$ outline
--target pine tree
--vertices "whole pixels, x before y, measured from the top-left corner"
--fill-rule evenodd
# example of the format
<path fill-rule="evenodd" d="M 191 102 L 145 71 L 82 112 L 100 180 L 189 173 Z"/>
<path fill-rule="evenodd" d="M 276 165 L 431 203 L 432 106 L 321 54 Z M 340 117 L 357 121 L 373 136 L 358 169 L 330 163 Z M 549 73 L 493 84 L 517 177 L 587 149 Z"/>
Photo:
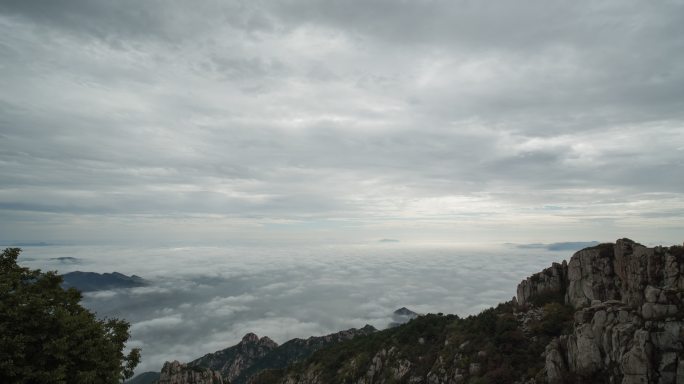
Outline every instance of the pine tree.
<path fill-rule="evenodd" d="M 81 293 L 73 288 L 64 290 L 61 286 L 62 278 L 54 272 L 43 272 L 22 267 L 17 264 L 20 248 L 6 248 L 0 256 L 0 383 L 84 383 L 92 384 L 117 383 L 132 376 L 133 370 L 140 360 L 140 349 L 133 349 L 126 356 L 124 352 L 125 344 L 129 337 L 129 324 L 125 321 L 117 319 L 98 320 L 95 315 L 80 305 Z"/>

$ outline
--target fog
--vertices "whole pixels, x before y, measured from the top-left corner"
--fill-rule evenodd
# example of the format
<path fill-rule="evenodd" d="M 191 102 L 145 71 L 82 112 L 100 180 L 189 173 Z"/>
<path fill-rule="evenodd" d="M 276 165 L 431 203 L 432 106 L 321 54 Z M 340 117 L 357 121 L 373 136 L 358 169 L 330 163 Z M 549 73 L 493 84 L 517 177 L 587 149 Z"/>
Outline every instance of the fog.
<path fill-rule="evenodd" d="M 145 248 L 65 246 L 26 247 L 20 259 L 22 265 L 65 273 L 74 270 L 136 274 L 150 281 L 150 286 L 85 293 L 83 304 L 102 317 L 124 318 L 132 324 L 129 346 L 143 348 L 143 360 L 136 372 L 159 370 L 165 360 L 187 361 L 235 344 L 248 332 L 270 337 L 280 343 L 295 337 L 307 337 L 370 324 L 382 330 L 392 321 L 392 312 L 403 305 L 419 313 L 453 313 L 463 317 L 512 298 L 518 281 L 556 261 L 568 258 L 573 251 L 556 252 L 541 248 L 523 249 L 510 244 L 497 246 L 420 247 L 384 243 L 351 247 L 330 246 L 289 248 L 267 247 L 221 247 Z M 54 260 L 58 257 L 73 257 L 77 260 Z"/>

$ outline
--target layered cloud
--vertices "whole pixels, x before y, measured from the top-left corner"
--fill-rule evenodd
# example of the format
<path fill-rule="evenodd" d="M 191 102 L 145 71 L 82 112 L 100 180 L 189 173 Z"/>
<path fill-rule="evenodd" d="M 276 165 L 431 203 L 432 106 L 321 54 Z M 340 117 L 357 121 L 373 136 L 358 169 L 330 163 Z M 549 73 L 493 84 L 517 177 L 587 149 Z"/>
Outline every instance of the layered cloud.
<path fill-rule="evenodd" d="M 376 241 L 389 236 L 407 242 L 491 241 L 565 241 L 569 239 L 630 236 L 641 239 L 675 241 L 683 228 L 684 82 L 683 3 L 522 1 L 513 4 L 461 1 L 400 2 L 390 1 L 301 1 L 205 2 L 5 1 L 0 4 L 0 173 L 0 232 L 4 241 L 113 242 L 189 242 Z"/>
<path fill-rule="evenodd" d="M 165 360 L 188 361 L 235 344 L 248 332 L 270 337 L 280 343 L 295 337 L 321 335 L 369 324 L 381 329 L 393 321 L 392 315 L 395 310 L 405 306 L 419 313 L 452 313 L 465 316 L 512 298 L 519 281 L 556 261 L 569 257 L 570 251 L 554 252 L 539 248 L 521 249 L 512 245 L 484 247 L 414 247 L 398 244 L 372 246 L 316 247 L 227 247 L 171 249 L 167 248 L 75 247 L 45 247 L 27 248 L 20 259 L 21 263 L 33 268 L 58 269 L 62 273 L 78 269 L 102 272 L 115 270 L 129 274 L 139 274 L 151 282 L 151 286 L 85 293 L 83 304 L 101 316 L 123 318 L 131 323 L 129 347 L 143 348 L 143 360 L 138 371 L 159 370 Z M 79 256 L 79 263 L 64 264 L 52 259 L 67 254 Z"/>

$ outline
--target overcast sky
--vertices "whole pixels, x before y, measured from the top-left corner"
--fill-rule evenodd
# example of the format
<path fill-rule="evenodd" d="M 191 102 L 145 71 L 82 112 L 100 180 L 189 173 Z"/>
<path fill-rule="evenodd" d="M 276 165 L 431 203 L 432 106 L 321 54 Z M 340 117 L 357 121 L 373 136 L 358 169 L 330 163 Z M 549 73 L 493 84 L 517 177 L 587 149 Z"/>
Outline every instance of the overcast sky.
<path fill-rule="evenodd" d="M 681 243 L 684 226 L 684 3 L 680 1 L 360 1 L 192 1 L 0 0 L 0 241 L 41 241 L 61 243 L 144 243 L 367 242 L 389 237 L 404 242 L 518 242 L 616 239 L 625 236 L 644 242 Z"/>

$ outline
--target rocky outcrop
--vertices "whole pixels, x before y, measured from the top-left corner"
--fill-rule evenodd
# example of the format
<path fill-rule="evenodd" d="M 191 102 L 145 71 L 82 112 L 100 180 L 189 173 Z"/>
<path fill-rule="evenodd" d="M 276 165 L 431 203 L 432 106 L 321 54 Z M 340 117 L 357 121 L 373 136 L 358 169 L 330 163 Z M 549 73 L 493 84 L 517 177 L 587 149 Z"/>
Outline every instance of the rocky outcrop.
<path fill-rule="evenodd" d="M 177 360 L 172 362 L 166 362 L 163 367 L 159 379 L 158 384 L 229 384 L 229 381 L 224 381 L 219 373 L 207 368 L 194 367 L 189 365 L 180 363 Z"/>
<path fill-rule="evenodd" d="M 539 297 L 557 294 L 564 295 L 566 290 L 568 273 L 568 265 L 564 260 L 561 264 L 557 263 L 553 263 L 551 267 L 545 269 L 541 272 L 533 275 L 520 283 L 517 288 L 517 303 L 524 306 L 532 303 L 534 299 Z"/>
<path fill-rule="evenodd" d="M 658 287 L 670 290 L 684 290 L 684 252 L 682 247 L 661 247 L 649 248 L 628 239 L 622 239 L 613 244 L 603 244 L 581 250 L 574 254 L 568 263 L 559 264 L 555 263 L 549 268 L 528 278 L 519 284 L 517 291 L 517 300 L 520 305 L 527 305 L 538 295 L 558 293 L 564 295 L 566 302 L 577 308 L 589 305 L 594 301 L 618 300 L 632 306 L 639 307 L 644 304 L 647 287 Z"/>
<path fill-rule="evenodd" d="M 265 337 L 259 338 L 255 333 L 247 333 L 238 344 L 232 347 L 206 355 L 189 363 L 190 366 L 208 368 L 220 372 L 223 377 L 232 382 L 242 374 L 244 370 L 250 367 L 256 362 L 277 348 L 279 345 L 269 338 Z"/>
<path fill-rule="evenodd" d="M 568 265 L 568 276 L 569 284 L 567 294 L 567 301 L 577 308 L 589 304 L 594 300 L 604 301 L 609 300 L 619 300 L 627 304 L 638 307 L 644 304 L 647 286 L 683 290 L 684 286 L 684 279 L 681 275 L 684 271 L 684 263 L 681 247 L 661 247 L 649 248 L 627 239 L 617 240 L 616 245 L 606 244 L 580 251 L 573 256 Z"/>
<path fill-rule="evenodd" d="M 618 301 L 606 301 L 578 311 L 575 315 L 575 324 L 572 334 L 564 335 L 550 343 L 545 353 L 547 378 L 550 383 L 561 383 L 570 374 L 587 379 L 596 376 L 610 377 L 613 382 L 626 384 L 639 383 L 684 383 L 684 346 L 682 342 L 684 323 L 680 317 L 665 317 L 658 320 L 645 320 L 638 309 Z"/>
<path fill-rule="evenodd" d="M 612 383 L 656 383 L 667 384 L 684 383 L 684 277 L 684 252 L 682 247 L 661 247 L 649 248 L 624 238 L 613 244 L 603 244 L 574 253 L 566 267 L 557 265 L 527 279 L 518 286 L 517 302 L 527 305 L 542 293 L 563 293 L 566 303 L 576 308 L 574 328 L 571 333 L 553 340 L 547 347 L 545 354 L 546 379 L 551 383 L 566 383 L 569 377 L 577 377 L 581 381 L 589 381 L 597 377 L 607 378 Z"/>

